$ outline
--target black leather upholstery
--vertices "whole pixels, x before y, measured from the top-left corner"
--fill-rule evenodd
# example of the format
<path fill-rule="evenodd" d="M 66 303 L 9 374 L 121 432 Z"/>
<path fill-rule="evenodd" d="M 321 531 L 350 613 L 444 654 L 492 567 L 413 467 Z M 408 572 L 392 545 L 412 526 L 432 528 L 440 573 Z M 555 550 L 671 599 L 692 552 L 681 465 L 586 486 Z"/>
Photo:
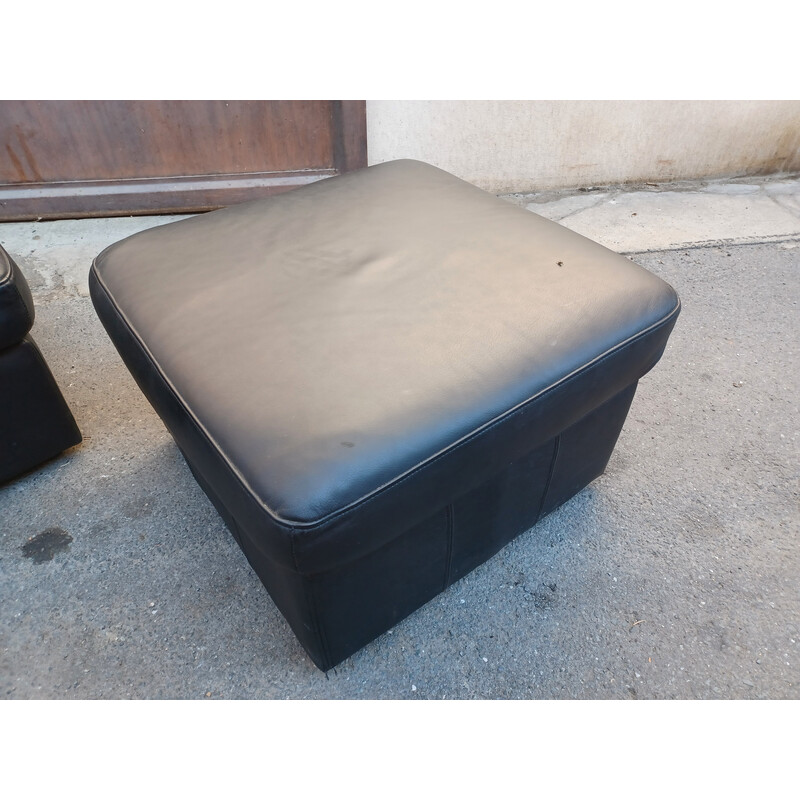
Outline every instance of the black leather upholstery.
<path fill-rule="evenodd" d="M 0 484 L 20 475 L 81 441 L 81 436 L 74 419 L 40 351 L 28 333 L 33 325 L 34 315 L 33 301 L 27 282 L 12 258 L 0 246 Z"/>
<path fill-rule="evenodd" d="M 257 567 L 274 597 L 295 580 L 288 573 L 311 576 L 346 567 L 382 549 L 460 497 L 490 482 L 513 462 L 542 447 L 613 398 L 624 395 L 659 360 L 680 307 L 670 286 L 626 259 L 562 227 L 509 204 L 431 166 L 400 160 L 327 180 L 288 193 L 144 231 L 110 247 L 97 257 L 90 272 L 90 288 L 97 312 L 139 384 L 174 435 L 193 470 L 250 557 L 269 565 Z M 286 589 L 282 609 L 290 618 L 295 589 Z"/>
<path fill-rule="evenodd" d="M 2 247 L 0 247 L 0 351 L 21 341 L 30 330 L 33 324 L 35 315 L 32 297 L 28 284 L 18 267 Z"/>

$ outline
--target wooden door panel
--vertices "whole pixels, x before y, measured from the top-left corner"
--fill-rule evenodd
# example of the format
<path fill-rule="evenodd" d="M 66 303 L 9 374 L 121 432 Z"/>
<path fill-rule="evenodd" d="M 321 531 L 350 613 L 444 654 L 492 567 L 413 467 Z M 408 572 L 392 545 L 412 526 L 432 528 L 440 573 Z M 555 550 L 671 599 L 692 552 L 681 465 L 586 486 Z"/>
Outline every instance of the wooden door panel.
<path fill-rule="evenodd" d="M 0 220 L 200 211 L 280 191 L 366 165 L 365 101 L 1 101 L 0 106 Z"/>

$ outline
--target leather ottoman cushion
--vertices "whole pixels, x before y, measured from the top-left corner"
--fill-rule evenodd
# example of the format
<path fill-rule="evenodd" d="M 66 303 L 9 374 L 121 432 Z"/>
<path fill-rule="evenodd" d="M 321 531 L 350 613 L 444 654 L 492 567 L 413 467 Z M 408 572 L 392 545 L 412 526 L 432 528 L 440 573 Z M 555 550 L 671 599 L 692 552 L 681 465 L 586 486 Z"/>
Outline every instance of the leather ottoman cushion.
<path fill-rule="evenodd" d="M 19 343 L 31 329 L 34 321 L 34 307 L 30 290 L 26 280 L 12 258 L 0 246 L 0 351 Z"/>
<path fill-rule="evenodd" d="M 263 545 L 273 558 L 301 572 L 311 572 L 369 551 L 393 536 L 393 520 L 420 518 L 442 497 L 512 460 L 522 435 L 553 435 L 640 378 L 659 359 L 680 307 L 673 288 L 627 259 L 559 225 L 512 205 L 431 166 L 415 161 L 396 161 L 319 182 L 285 194 L 228 208 L 144 231 L 106 249 L 94 262 L 89 280 L 98 312 L 120 347 L 146 394 L 163 398 L 159 410 L 192 464 L 211 484 L 225 483 L 225 505 L 262 524 Z"/>

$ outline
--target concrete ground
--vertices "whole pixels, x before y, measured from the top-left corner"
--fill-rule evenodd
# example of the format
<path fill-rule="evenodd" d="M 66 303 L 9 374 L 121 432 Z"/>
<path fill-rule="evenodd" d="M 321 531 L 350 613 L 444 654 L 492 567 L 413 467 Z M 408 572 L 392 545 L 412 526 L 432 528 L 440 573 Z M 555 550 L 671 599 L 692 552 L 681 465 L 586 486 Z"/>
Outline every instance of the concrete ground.
<path fill-rule="evenodd" d="M 611 188 L 506 197 L 622 252 L 676 286 L 684 307 L 661 363 L 642 380 L 622 436 L 604 476 L 468 576 L 325 676 L 309 661 L 192 475 L 162 424 L 139 392 L 94 314 L 85 283 L 91 260 L 106 244 L 172 217 L 1 224 L 0 241 L 17 260 L 33 287 L 38 314 L 33 332 L 76 417 L 85 442 L 41 468 L 0 488 L 0 697 L 15 698 L 800 698 L 800 509 L 798 505 L 798 301 L 800 297 L 800 179 L 786 176 L 768 180 Z"/>

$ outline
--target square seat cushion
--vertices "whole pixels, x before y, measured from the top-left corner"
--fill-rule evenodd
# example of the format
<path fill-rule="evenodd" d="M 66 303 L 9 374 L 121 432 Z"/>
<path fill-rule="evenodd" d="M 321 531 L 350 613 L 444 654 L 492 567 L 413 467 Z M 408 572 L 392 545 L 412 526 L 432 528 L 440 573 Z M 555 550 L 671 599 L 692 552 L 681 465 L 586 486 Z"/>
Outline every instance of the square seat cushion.
<path fill-rule="evenodd" d="M 405 160 L 381 164 L 277 195 L 146 230 L 107 248 L 91 265 L 90 288 L 97 313 L 139 385 L 170 430 L 187 461 L 311 657 L 323 670 L 338 663 L 461 576 L 603 471 L 639 379 L 659 360 L 680 309 L 672 287 L 621 255 L 427 164 Z"/>

